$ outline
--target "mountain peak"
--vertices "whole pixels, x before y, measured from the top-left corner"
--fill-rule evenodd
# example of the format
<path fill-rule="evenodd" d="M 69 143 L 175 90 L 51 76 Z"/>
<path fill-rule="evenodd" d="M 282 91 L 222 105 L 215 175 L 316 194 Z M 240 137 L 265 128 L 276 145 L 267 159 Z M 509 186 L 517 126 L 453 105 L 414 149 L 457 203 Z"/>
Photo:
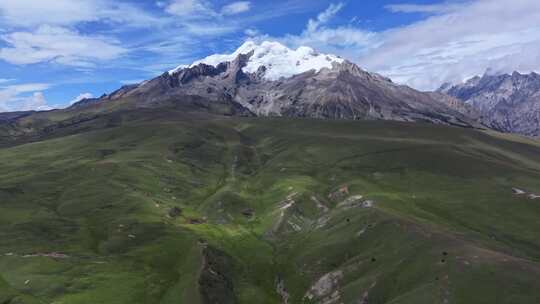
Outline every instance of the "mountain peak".
<path fill-rule="evenodd" d="M 477 76 L 464 83 L 455 85 L 448 89 L 443 87 L 439 91 L 459 99 L 476 109 L 482 117 L 486 117 L 487 124 L 501 131 L 517 133 L 532 136 L 540 136 L 540 126 L 538 122 L 540 111 L 538 104 L 540 97 L 540 76 L 534 72 L 527 73 L 518 71 L 512 71 L 514 72 L 502 74 L 486 73 L 481 77 Z"/>
<path fill-rule="evenodd" d="M 191 67 L 201 64 L 210 65 L 216 67 L 221 63 L 226 62 L 231 62 L 236 59 L 239 55 L 248 55 L 249 58 L 242 70 L 247 73 L 256 73 L 263 65 L 265 69 L 263 77 L 267 80 L 277 80 L 283 77 L 288 78 L 311 70 L 318 71 L 324 68 L 331 69 L 334 63 L 341 64 L 344 60 L 336 55 L 326 54 L 322 54 L 309 47 L 304 46 L 298 47 L 295 51 L 278 42 L 272 41 L 266 41 L 259 43 L 252 41 L 247 41 L 234 52 L 230 54 L 214 54 L 190 64 Z M 181 66 L 169 72 L 171 74 L 180 71 L 185 66 Z"/>

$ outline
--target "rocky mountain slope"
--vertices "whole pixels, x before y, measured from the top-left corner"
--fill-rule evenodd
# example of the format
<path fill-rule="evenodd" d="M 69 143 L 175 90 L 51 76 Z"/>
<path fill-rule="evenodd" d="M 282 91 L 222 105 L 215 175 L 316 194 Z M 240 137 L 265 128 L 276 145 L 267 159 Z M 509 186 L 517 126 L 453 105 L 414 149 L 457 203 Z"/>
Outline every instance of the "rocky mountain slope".
<path fill-rule="evenodd" d="M 530 136 L 540 136 L 540 75 L 535 73 L 525 74 L 515 72 L 511 74 L 497 75 L 492 75 L 486 74 L 481 77 L 477 76 L 461 84 L 455 85 L 445 84 L 437 91 L 460 99 L 476 110 L 487 124 L 501 131 L 517 133 Z"/>
<path fill-rule="evenodd" d="M 478 126 L 474 120 L 453 109 L 433 95 L 417 91 L 409 87 L 395 84 L 391 80 L 376 74 L 367 72 L 350 62 L 332 55 L 320 54 L 305 46 L 293 51 L 278 43 L 266 42 L 258 44 L 247 42 L 231 55 L 213 55 L 187 67 L 181 66 L 158 77 L 135 86 L 125 87 L 98 100 L 84 100 L 73 107 L 104 102 L 115 102 L 128 99 L 138 107 L 152 107 L 160 104 L 171 103 L 204 102 L 207 106 L 218 105 L 231 109 L 234 114 L 261 116 L 275 116 L 369 120 L 422 121 L 443 124 L 465 126 Z"/>

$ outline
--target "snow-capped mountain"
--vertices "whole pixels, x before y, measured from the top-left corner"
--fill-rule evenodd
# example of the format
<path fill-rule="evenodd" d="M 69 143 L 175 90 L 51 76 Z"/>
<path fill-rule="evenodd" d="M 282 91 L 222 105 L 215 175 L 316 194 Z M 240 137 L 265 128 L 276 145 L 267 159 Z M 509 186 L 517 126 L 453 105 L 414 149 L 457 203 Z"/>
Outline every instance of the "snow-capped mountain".
<path fill-rule="evenodd" d="M 462 100 L 467 105 L 475 109 L 490 126 L 505 132 L 509 132 L 518 133 L 531 136 L 540 136 L 540 75 L 536 73 L 524 74 L 515 72 L 511 74 L 495 75 L 488 73 L 482 76 L 476 76 L 461 84 L 453 85 L 444 85 L 438 91 Z"/>
<path fill-rule="evenodd" d="M 216 67 L 221 63 L 234 61 L 241 54 L 245 55 L 250 54 L 249 58 L 242 69 L 243 73 L 257 73 L 260 67 L 265 66 L 263 78 L 272 81 L 282 78 L 286 78 L 312 70 L 317 72 L 324 68 L 331 69 L 334 63 L 343 63 L 343 59 L 337 56 L 317 53 L 314 49 L 307 47 L 300 47 L 295 50 L 290 49 L 280 43 L 266 41 L 259 44 L 252 41 L 247 41 L 234 52 L 231 54 L 215 54 L 193 63 L 188 67 L 194 67 L 200 64 L 204 64 Z M 181 65 L 168 73 L 173 74 L 186 67 Z"/>
<path fill-rule="evenodd" d="M 247 42 L 232 54 L 224 55 L 213 55 L 195 62 L 188 66 L 181 66 L 158 77 L 135 86 L 128 86 L 92 102 L 84 101 L 72 107 L 85 106 L 122 100 L 126 103 L 134 104 L 138 107 L 152 107 L 164 104 L 180 105 L 237 115 L 302 117 L 337 119 L 368 119 L 408 121 L 418 121 L 465 126 L 478 126 L 472 119 L 452 108 L 433 94 L 420 92 L 409 87 L 395 84 L 389 79 L 377 74 L 366 72 L 354 64 L 335 55 L 321 54 L 308 47 L 301 47 L 294 50 L 276 42 Z"/>

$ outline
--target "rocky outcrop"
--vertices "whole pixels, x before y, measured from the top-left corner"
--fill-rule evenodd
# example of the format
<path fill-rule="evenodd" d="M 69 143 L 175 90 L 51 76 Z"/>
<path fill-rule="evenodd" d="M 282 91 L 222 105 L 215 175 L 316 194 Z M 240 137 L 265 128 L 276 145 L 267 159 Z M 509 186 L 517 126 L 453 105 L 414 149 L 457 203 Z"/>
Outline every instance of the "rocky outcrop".
<path fill-rule="evenodd" d="M 438 91 L 461 100 L 464 106 L 473 108 L 482 121 L 494 128 L 504 132 L 508 132 L 517 133 L 530 136 L 540 136 L 540 75 L 536 73 L 524 74 L 516 72 L 511 74 L 497 75 L 486 74 L 481 77 L 477 76 L 461 84 L 455 85 L 444 84 Z"/>
<path fill-rule="evenodd" d="M 341 270 L 337 270 L 326 274 L 317 280 L 310 288 L 306 293 L 304 297 L 313 303 L 328 304 L 334 304 L 341 303 L 340 299 L 341 295 L 339 288 L 340 281 L 342 280 L 344 275 Z"/>

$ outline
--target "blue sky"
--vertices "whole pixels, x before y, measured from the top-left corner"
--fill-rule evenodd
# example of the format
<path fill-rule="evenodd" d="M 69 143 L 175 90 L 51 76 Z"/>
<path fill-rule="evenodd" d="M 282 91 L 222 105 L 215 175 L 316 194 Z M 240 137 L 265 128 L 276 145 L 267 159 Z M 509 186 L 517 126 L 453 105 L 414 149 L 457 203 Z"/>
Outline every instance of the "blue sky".
<path fill-rule="evenodd" d="M 500 72 L 521 71 L 537 71 L 540 64 L 540 0 L 385 0 L 381 1 L 353 0 L 334 1 L 320 0 L 261 1 L 207 0 L 0 0 L 0 111 L 7 111 L 64 107 L 78 98 L 103 95 L 127 84 L 154 77 L 181 64 L 187 64 L 211 54 L 232 52 L 246 40 L 275 40 L 294 48 L 305 44 L 323 52 L 334 53 L 359 64 L 363 68 L 386 75 L 399 82 L 424 90 L 433 89 L 445 81 L 458 82 L 488 70 Z"/>

